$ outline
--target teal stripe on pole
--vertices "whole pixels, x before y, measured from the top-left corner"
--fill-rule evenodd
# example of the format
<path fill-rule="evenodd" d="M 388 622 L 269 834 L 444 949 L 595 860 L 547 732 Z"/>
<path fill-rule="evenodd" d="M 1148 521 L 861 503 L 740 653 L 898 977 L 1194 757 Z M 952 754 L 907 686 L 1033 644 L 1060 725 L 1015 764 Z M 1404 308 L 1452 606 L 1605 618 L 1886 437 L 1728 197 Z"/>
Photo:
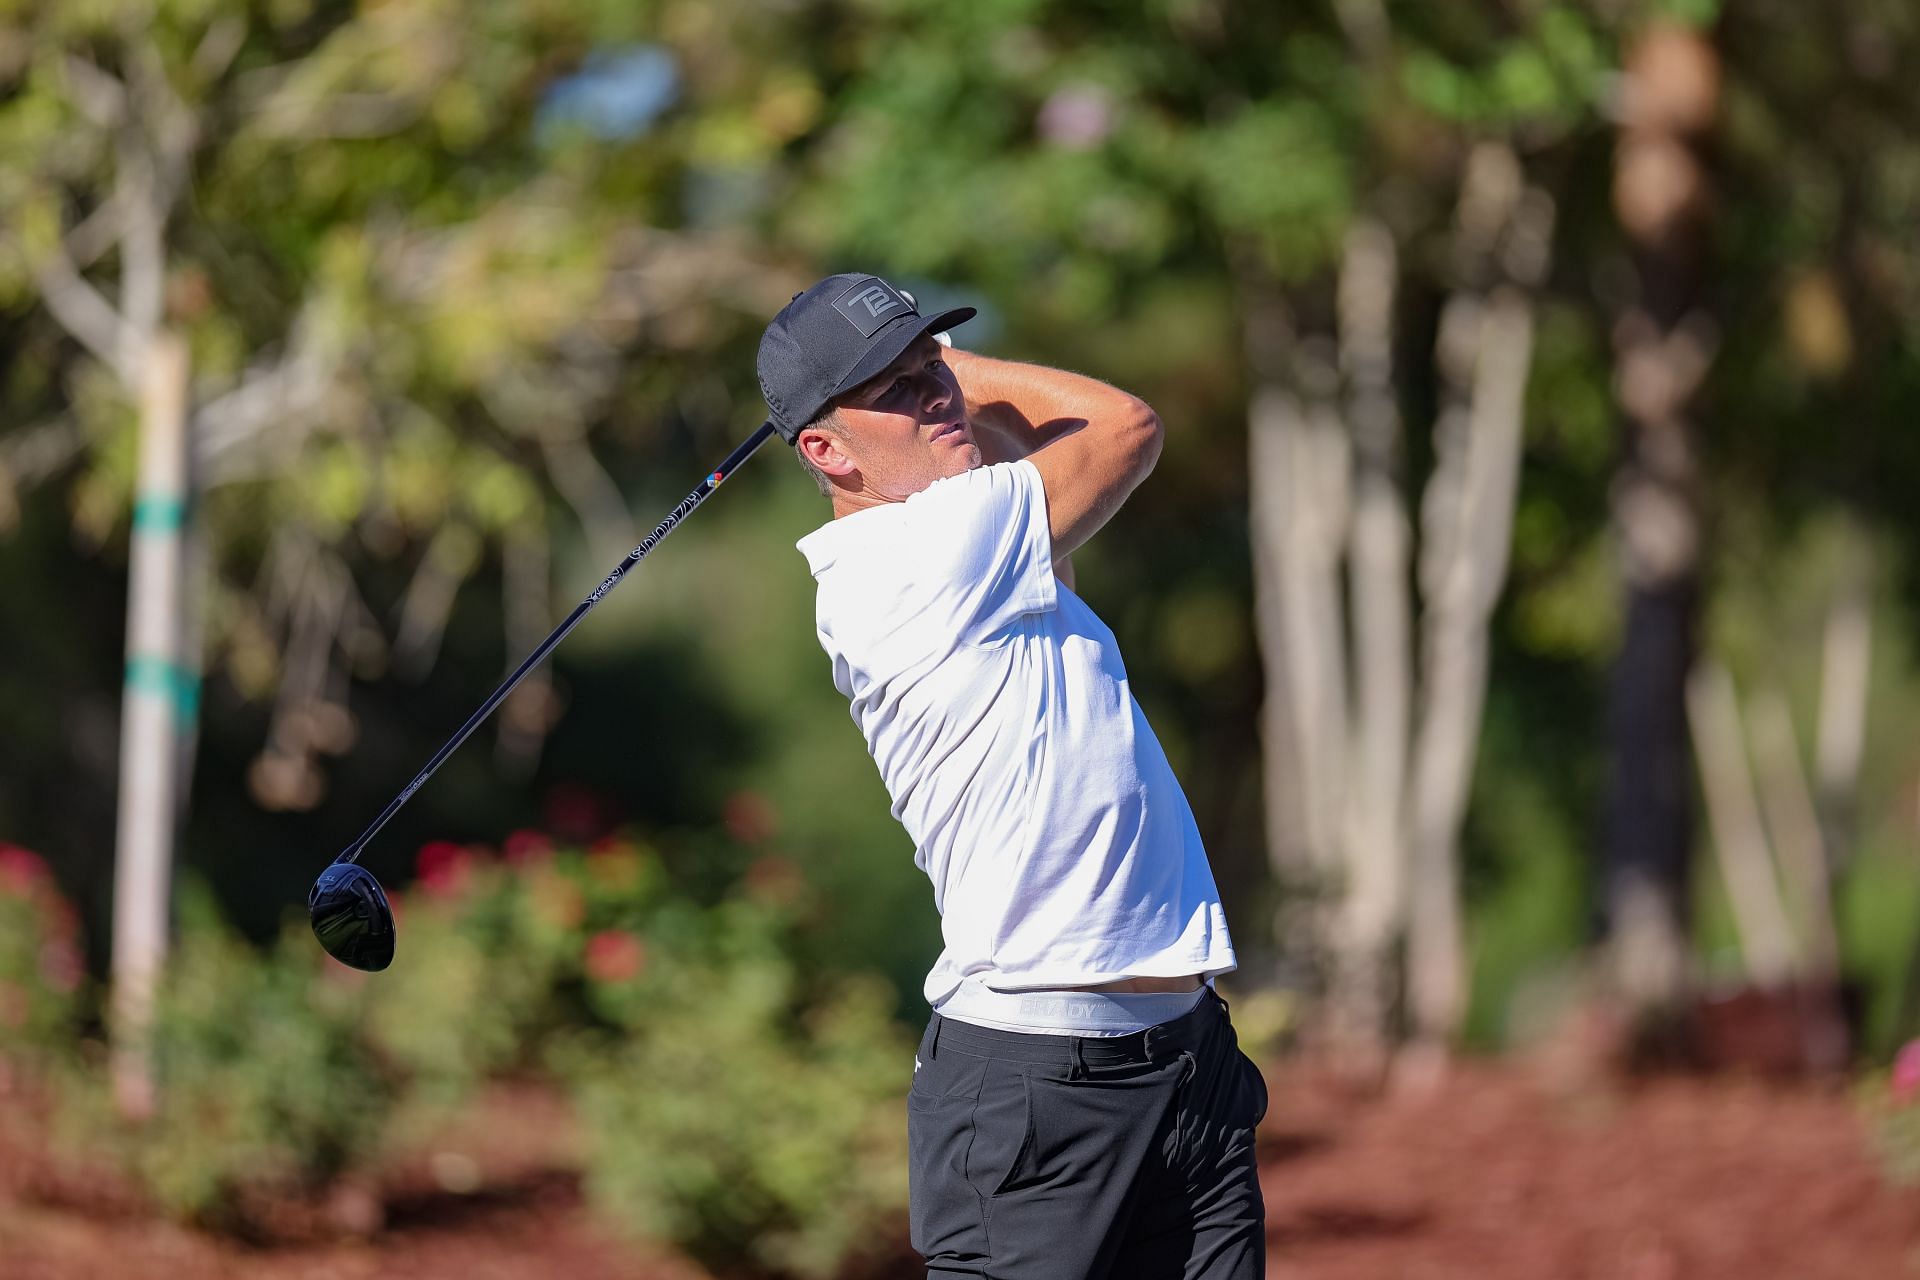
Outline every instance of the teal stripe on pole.
<path fill-rule="evenodd" d="M 133 508 L 132 526 L 135 533 L 172 533 L 181 529 L 185 521 L 186 503 L 181 496 L 167 494 L 149 494 L 141 497 Z"/>
<path fill-rule="evenodd" d="M 163 657 L 152 655 L 137 655 L 128 660 L 124 683 L 130 691 L 170 701 L 182 721 L 189 721 L 196 717 L 200 691 L 200 678 L 197 672 Z"/>

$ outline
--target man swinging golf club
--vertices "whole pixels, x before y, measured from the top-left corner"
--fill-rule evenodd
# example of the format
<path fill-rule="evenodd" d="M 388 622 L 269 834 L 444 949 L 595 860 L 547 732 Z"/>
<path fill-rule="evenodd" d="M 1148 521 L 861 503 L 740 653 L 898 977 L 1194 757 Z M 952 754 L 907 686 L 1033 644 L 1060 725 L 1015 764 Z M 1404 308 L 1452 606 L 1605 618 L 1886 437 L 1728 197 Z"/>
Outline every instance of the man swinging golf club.
<path fill-rule="evenodd" d="M 832 501 L 833 519 L 798 543 L 818 584 L 817 634 L 933 888 L 945 945 L 924 986 L 935 1012 L 918 1048 L 909 1105 L 912 1240 L 934 1277 L 976 1276 L 1007 1280 L 1243 1280 L 1264 1274 L 1263 1206 L 1252 1145 L 1267 1093 L 1208 981 L 1236 964 L 1214 880 L 1187 801 L 1133 695 L 1113 634 L 1073 592 L 1069 555 L 1113 516 L 1160 455 L 1162 424 L 1142 401 L 1088 377 L 946 349 L 934 337 L 975 314 L 970 307 L 923 318 L 910 298 L 874 275 L 834 275 L 793 298 L 764 331 L 757 367 L 774 425 Z"/>

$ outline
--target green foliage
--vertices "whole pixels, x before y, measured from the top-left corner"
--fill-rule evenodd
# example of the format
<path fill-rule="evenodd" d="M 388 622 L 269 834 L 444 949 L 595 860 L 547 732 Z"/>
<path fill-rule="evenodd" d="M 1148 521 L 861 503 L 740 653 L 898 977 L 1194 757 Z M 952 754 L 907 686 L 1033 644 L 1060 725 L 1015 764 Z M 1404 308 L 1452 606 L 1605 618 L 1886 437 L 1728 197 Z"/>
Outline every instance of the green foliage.
<path fill-rule="evenodd" d="M 534 832 L 519 832 L 508 841 L 509 862 L 443 843 L 422 849 L 420 889 L 406 900 L 402 953 L 390 973 L 368 984 L 370 1029 L 381 1046 L 421 1078 L 464 1083 L 480 1075 L 545 1065 L 567 1082 L 588 1134 L 587 1185 L 610 1219 L 723 1267 L 747 1262 L 795 1276 L 833 1276 L 904 1209 L 904 1134 L 897 1104 L 912 1047 L 892 1017 L 894 993 L 872 978 L 829 979 L 815 989 L 796 966 L 794 925 L 808 895 L 795 867 L 774 855 L 752 862 L 735 887 L 709 904 L 672 882 L 657 851 L 628 838 L 612 837 L 587 850 L 555 849 Z"/>
<path fill-rule="evenodd" d="M 791 968 L 741 935 L 729 945 L 741 953 L 728 964 L 678 966 L 643 998 L 622 1003 L 626 1032 L 604 1045 L 582 1044 L 561 1056 L 588 1131 L 589 1192 L 610 1218 L 643 1235 L 672 1241 L 708 1265 L 732 1267 L 744 1261 L 775 1274 L 823 1278 L 836 1275 L 902 1215 L 906 1203 L 904 1118 L 898 1105 L 912 1046 L 890 1017 L 891 993 L 867 983 L 850 983 L 803 1003 Z"/>
<path fill-rule="evenodd" d="M 1882 837 L 1861 850 L 1850 862 L 1835 889 L 1835 912 L 1843 972 L 1860 985 L 1864 1000 L 1862 1046 L 1871 1053 L 1882 1054 L 1914 1032 L 1916 1011 L 1920 1011 L 1920 989 L 1915 988 L 1920 952 L 1920 872 L 1915 866 L 1911 839 Z"/>
<path fill-rule="evenodd" d="M 1920 1041 L 1910 1041 L 1899 1050 L 1888 1068 L 1870 1073 L 1858 1084 L 1857 1095 L 1873 1146 L 1888 1179 L 1897 1185 L 1911 1185 L 1920 1181 Z"/>
<path fill-rule="evenodd" d="M 361 1033 L 362 985 L 351 973 L 315 963 L 312 941 L 293 930 L 264 954 L 230 931 L 204 902 L 184 910 L 181 933 L 162 986 L 152 1036 L 158 1105 L 145 1123 L 124 1126 L 112 1116 L 104 1077 L 89 1074 L 76 1083 L 73 1118 L 92 1142 L 115 1154 L 166 1211 L 212 1225 L 245 1229 L 251 1204 L 310 1193 L 347 1171 L 364 1170 L 375 1160 L 409 1084 Z"/>
<path fill-rule="evenodd" d="M 657 852 L 631 839 L 611 838 L 586 851 L 553 848 L 534 832 L 512 836 L 504 864 L 449 844 L 423 848 L 420 889 L 406 900 L 401 954 L 390 974 L 369 983 L 369 1028 L 378 1044 L 422 1079 L 466 1083 L 481 1075 L 545 1065 L 566 1082 L 583 1120 L 589 1189 L 610 1220 L 723 1267 L 749 1261 L 764 1269 L 799 1276 L 831 1276 L 904 1209 L 904 1135 L 897 1103 L 912 1048 L 891 1018 L 894 994 L 874 979 L 841 979 L 813 988 L 795 964 L 794 923 L 806 891 L 792 865 L 772 856 L 755 861 L 733 889 L 709 904 L 672 882 Z"/>
<path fill-rule="evenodd" d="M 35 853 L 0 841 L 0 1071 L 10 1063 L 39 1067 L 65 1056 L 75 1046 L 75 1020 L 81 1003 L 83 971 L 75 913 L 57 890 L 45 863 Z"/>
<path fill-rule="evenodd" d="M 1209 142 L 1196 159 L 1196 176 L 1202 198 L 1227 233 L 1266 243 L 1277 267 L 1287 276 L 1304 275 L 1333 256 L 1350 215 L 1353 196 L 1352 157 L 1336 121 L 1311 101 L 1252 105 L 1210 132 Z"/>
<path fill-rule="evenodd" d="M 1477 772 L 1472 834 L 1483 857 L 1468 868 L 1469 947 L 1472 988 L 1463 1035 L 1474 1046 L 1495 1049 L 1520 1043 L 1546 1028 L 1533 1024 L 1536 1011 L 1524 1004 L 1529 980 L 1569 967 L 1576 958 L 1582 932 L 1585 876 L 1578 835 L 1585 824 L 1585 814 L 1562 811 L 1546 784 L 1508 764 L 1519 747 L 1508 739 L 1513 729 L 1509 724 L 1490 733 L 1486 749 L 1493 767 Z"/>
<path fill-rule="evenodd" d="M 505 857 L 441 841 L 422 848 L 416 888 L 393 899 L 402 934 L 394 967 L 376 976 L 353 972 L 325 958 L 300 920 L 261 950 L 221 923 L 206 895 L 188 896 L 152 1030 L 159 1105 L 146 1123 L 126 1126 L 112 1113 L 104 1070 L 84 1065 L 68 1078 L 67 1125 L 82 1143 L 115 1157 L 167 1212 L 221 1229 L 254 1230 L 275 1202 L 317 1196 L 340 1178 L 373 1179 L 377 1168 L 493 1078 L 549 1074 L 572 1094 L 587 1133 L 586 1179 L 611 1222 L 684 1248 L 713 1264 L 810 1277 L 832 1276 L 896 1221 L 905 1207 L 904 1126 L 898 1103 L 912 1047 L 893 1017 L 894 993 L 875 978 L 808 979 L 796 958 L 795 919 L 807 896 L 792 864 L 767 856 L 715 896 L 674 883 L 654 849 L 620 836 L 580 851 L 526 830 L 508 839 Z M 56 919 L 59 903 L 26 855 L 7 846 L 0 858 L 0 913 L 29 900 L 41 918 Z M 72 1002 L 32 1006 L 28 1044 L 57 1044 L 74 1034 Z M 0 980 L 15 980 L 15 941 L 37 936 L 25 927 L 0 933 Z"/>

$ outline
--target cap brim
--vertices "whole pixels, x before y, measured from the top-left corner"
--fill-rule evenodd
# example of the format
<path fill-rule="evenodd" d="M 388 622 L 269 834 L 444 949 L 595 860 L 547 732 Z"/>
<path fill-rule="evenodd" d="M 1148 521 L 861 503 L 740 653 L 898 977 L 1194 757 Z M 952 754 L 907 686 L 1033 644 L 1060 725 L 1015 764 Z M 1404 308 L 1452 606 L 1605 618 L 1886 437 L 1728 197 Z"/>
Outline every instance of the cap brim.
<path fill-rule="evenodd" d="M 930 317 L 903 317 L 894 327 L 879 334 L 874 344 L 832 392 L 830 398 L 838 397 L 879 375 L 922 335 L 931 332 L 943 332 L 974 317 L 977 313 L 974 307 L 958 307 Z"/>

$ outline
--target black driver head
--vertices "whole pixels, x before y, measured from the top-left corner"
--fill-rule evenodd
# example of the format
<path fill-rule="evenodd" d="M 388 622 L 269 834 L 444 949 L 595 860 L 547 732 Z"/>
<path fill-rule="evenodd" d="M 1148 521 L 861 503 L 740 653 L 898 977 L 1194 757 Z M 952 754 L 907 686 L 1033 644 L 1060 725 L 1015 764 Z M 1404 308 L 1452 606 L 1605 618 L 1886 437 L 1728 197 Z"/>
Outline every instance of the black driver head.
<path fill-rule="evenodd" d="M 395 947 L 395 921 L 386 896 L 375 876 L 353 862 L 336 862 L 328 866 L 318 878 L 309 896 L 310 918 L 315 935 L 329 955 L 349 966 L 366 971 L 382 971 L 392 963 Z"/>

